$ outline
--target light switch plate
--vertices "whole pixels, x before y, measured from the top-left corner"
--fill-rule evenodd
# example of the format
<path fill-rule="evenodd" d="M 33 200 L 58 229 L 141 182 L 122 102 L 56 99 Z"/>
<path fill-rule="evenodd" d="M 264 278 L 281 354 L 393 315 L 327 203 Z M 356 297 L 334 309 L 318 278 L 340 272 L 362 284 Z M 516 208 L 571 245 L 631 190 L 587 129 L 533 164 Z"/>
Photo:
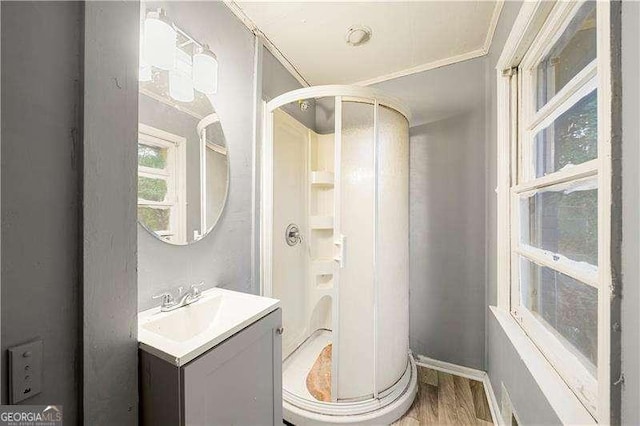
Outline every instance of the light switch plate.
<path fill-rule="evenodd" d="M 38 394 L 42 391 L 43 344 L 43 340 L 36 340 L 28 343 L 12 347 L 8 349 L 9 357 L 9 370 L 10 404 L 15 404 Z"/>

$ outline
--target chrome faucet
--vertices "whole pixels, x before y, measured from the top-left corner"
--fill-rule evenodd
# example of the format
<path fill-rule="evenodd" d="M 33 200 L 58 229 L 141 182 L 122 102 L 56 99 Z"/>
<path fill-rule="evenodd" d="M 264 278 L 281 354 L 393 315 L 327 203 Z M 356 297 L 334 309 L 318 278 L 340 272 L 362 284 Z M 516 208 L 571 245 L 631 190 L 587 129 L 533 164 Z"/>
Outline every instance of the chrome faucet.
<path fill-rule="evenodd" d="M 178 287 L 178 295 L 179 299 L 176 301 L 170 292 L 164 292 L 153 297 L 153 299 L 161 298 L 162 302 L 160 308 L 161 312 L 168 312 L 190 304 L 200 299 L 202 295 L 200 288 L 204 285 L 204 280 L 198 284 L 190 285 L 190 290 L 183 294 L 183 287 Z"/>

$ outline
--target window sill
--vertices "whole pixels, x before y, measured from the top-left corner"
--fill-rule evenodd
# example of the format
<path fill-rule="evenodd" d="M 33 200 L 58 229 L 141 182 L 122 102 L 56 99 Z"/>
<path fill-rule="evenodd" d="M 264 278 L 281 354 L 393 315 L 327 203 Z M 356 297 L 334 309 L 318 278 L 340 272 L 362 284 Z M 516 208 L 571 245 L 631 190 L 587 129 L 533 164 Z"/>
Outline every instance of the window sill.
<path fill-rule="evenodd" d="M 563 424 L 595 424 L 595 420 L 543 355 L 508 312 L 495 306 L 490 306 L 491 311 L 521 358 L 536 381 L 540 389 Z"/>

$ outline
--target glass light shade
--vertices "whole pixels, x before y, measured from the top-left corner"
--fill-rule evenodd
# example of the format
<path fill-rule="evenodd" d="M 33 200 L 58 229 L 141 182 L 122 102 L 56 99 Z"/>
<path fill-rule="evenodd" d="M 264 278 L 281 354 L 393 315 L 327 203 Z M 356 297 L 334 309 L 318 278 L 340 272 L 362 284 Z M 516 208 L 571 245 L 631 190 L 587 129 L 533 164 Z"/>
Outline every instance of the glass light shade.
<path fill-rule="evenodd" d="M 185 102 L 190 102 L 194 100 L 194 86 L 192 78 L 192 70 L 191 57 L 187 53 L 180 49 L 176 49 L 176 65 L 175 69 L 171 70 L 169 74 L 169 91 L 172 98 L 178 101 Z"/>
<path fill-rule="evenodd" d="M 184 102 L 192 102 L 194 99 L 194 90 L 193 83 L 190 77 L 176 71 L 170 71 L 169 76 L 169 88 L 170 96 L 177 101 Z"/>
<path fill-rule="evenodd" d="M 175 63 L 176 47 L 176 41 L 177 37 L 176 30 L 169 24 L 157 18 L 150 17 L 145 20 L 144 39 L 144 45 L 143 49 L 145 61 L 151 65 L 164 70 L 169 70 L 173 68 Z"/>
<path fill-rule="evenodd" d="M 216 59 L 212 54 L 204 53 L 198 53 L 193 56 L 193 83 L 196 90 L 205 94 L 214 94 L 217 92 L 218 72 L 218 63 Z"/>

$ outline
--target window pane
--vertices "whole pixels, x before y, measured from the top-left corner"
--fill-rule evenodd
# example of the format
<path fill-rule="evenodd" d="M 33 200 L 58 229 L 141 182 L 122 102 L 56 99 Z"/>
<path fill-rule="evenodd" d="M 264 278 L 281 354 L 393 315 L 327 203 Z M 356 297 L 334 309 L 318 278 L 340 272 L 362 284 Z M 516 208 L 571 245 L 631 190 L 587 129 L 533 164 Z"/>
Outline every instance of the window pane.
<path fill-rule="evenodd" d="M 537 133 L 534 141 L 536 178 L 559 170 L 570 165 L 575 165 L 597 158 L 597 90 L 593 90 L 560 116 L 551 124 Z"/>
<path fill-rule="evenodd" d="M 597 182 L 595 178 L 585 181 L 577 182 L 569 186 L 564 185 L 550 188 L 539 192 L 521 201 L 521 217 L 524 222 L 522 229 L 522 239 L 524 243 L 545 250 L 560 254 L 576 261 L 587 262 L 592 265 L 597 265 L 598 252 L 597 247 Z"/>
<path fill-rule="evenodd" d="M 521 257 L 521 295 L 523 305 L 549 330 L 558 336 L 563 343 L 578 356 L 593 373 L 597 364 L 597 289 L 551 269 L 537 265 Z"/>
<path fill-rule="evenodd" d="M 167 193 L 167 182 L 163 179 L 151 178 L 140 176 L 138 178 L 138 198 L 150 201 L 156 201 L 158 202 L 165 201 Z"/>
<path fill-rule="evenodd" d="M 150 230 L 155 231 L 164 231 L 169 230 L 170 222 L 170 210 L 167 208 L 158 208 L 142 206 L 138 206 L 138 220 Z"/>
<path fill-rule="evenodd" d="M 166 166 L 167 149 L 165 148 L 156 147 L 142 144 L 138 144 L 138 165 L 159 169 L 164 169 Z"/>
<path fill-rule="evenodd" d="M 584 4 L 578 11 L 563 34 L 537 68 L 537 89 L 538 93 L 537 108 L 540 109 L 576 75 L 596 58 L 596 2 L 591 1 Z"/>

